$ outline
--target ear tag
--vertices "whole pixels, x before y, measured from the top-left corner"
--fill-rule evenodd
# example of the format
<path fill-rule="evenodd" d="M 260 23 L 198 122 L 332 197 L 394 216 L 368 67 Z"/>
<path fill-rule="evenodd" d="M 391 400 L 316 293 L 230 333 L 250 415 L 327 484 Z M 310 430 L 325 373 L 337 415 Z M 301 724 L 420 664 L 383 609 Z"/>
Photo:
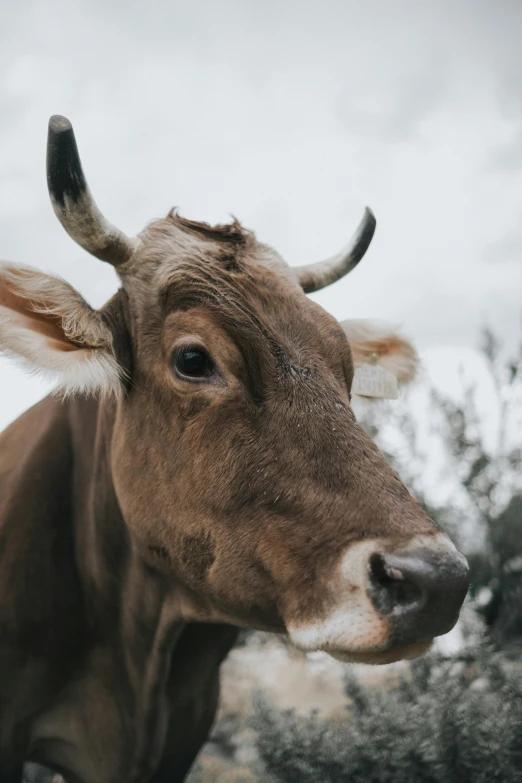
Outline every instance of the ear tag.
<path fill-rule="evenodd" d="M 398 384 L 396 376 L 387 370 L 378 363 L 378 355 L 372 352 L 366 362 L 355 370 L 352 388 L 352 392 L 360 396 L 373 398 L 390 399 L 397 399 L 399 395 L 398 390 Z"/>

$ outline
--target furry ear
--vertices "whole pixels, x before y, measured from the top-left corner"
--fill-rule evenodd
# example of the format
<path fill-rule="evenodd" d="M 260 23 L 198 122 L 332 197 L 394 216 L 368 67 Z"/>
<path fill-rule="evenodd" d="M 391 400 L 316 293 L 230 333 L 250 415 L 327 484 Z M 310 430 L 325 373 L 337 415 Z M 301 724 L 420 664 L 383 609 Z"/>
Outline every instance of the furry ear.
<path fill-rule="evenodd" d="M 395 376 L 400 383 L 406 384 L 414 379 L 419 365 L 419 357 L 413 345 L 403 337 L 399 335 L 394 327 L 382 322 L 361 320 L 345 320 L 340 323 L 350 343 L 356 369 L 363 364 L 375 354 L 380 364 Z"/>
<path fill-rule="evenodd" d="M 78 292 L 63 280 L 42 273 L 34 269 L 7 264 L 0 264 L 0 350 L 20 361 L 31 371 L 39 372 L 57 379 L 61 390 L 65 393 L 95 393 L 102 395 L 120 393 L 122 372 L 114 355 L 111 331 L 98 312 L 91 308 Z"/>

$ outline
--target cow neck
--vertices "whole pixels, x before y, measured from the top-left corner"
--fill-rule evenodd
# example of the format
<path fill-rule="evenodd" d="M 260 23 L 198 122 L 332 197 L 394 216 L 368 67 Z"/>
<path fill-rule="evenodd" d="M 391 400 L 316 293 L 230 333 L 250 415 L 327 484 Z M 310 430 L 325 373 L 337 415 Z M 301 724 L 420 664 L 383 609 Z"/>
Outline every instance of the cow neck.
<path fill-rule="evenodd" d="M 115 494 L 110 467 L 110 446 L 116 409 L 113 405 L 82 399 L 70 403 L 70 415 L 74 460 L 74 493 L 76 553 L 80 578 L 84 592 L 88 623 L 95 643 L 109 644 L 123 658 L 136 705 L 136 753 L 133 780 L 142 781 L 153 771 L 161 756 L 165 726 L 165 691 L 168 681 L 173 653 L 184 629 L 176 588 L 168 583 L 165 577 L 154 571 L 143 561 L 131 539 Z"/>

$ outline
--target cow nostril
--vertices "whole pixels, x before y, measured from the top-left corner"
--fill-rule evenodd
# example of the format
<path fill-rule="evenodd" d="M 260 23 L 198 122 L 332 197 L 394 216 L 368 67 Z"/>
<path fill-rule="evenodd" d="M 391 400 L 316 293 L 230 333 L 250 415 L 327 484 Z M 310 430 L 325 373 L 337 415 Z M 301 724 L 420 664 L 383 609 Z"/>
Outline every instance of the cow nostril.
<path fill-rule="evenodd" d="M 423 601 L 423 590 L 404 570 L 388 562 L 383 555 L 375 554 L 370 559 L 371 597 L 378 610 L 385 614 L 389 614 L 393 612 L 408 610 L 415 608 L 419 608 Z"/>
<path fill-rule="evenodd" d="M 410 643 L 429 640 L 446 633 L 454 627 L 469 584 L 469 570 L 466 560 L 455 551 L 438 550 L 434 547 L 431 551 L 427 549 L 414 552 L 394 553 L 376 553 L 370 557 L 368 595 L 377 611 L 390 619 L 393 638 L 404 643 Z"/>

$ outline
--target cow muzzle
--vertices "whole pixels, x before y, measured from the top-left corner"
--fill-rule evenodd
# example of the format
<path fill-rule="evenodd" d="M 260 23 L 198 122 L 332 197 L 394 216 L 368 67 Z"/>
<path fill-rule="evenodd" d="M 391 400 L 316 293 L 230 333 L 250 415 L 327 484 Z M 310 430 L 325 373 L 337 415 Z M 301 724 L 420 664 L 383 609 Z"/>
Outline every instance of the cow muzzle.
<path fill-rule="evenodd" d="M 445 634 L 454 627 L 469 586 L 469 570 L 467 562 L 445 535 L 439 534 L 434 537 L 418 536 L 402 547 L 392 547 L 384 540 L 365 541 L 352 545 L 343 556 L 328 589 L 330 599 L 324 604 L 331 607 L 313 622 L 301 621 L 286 624 L 291 639 L 299 648 L 307 650 L 324 650 L 340 660 L 367 663 L 388 663 L 400 659 L 416 657 L 427 650 L 435 637 Z"/>

